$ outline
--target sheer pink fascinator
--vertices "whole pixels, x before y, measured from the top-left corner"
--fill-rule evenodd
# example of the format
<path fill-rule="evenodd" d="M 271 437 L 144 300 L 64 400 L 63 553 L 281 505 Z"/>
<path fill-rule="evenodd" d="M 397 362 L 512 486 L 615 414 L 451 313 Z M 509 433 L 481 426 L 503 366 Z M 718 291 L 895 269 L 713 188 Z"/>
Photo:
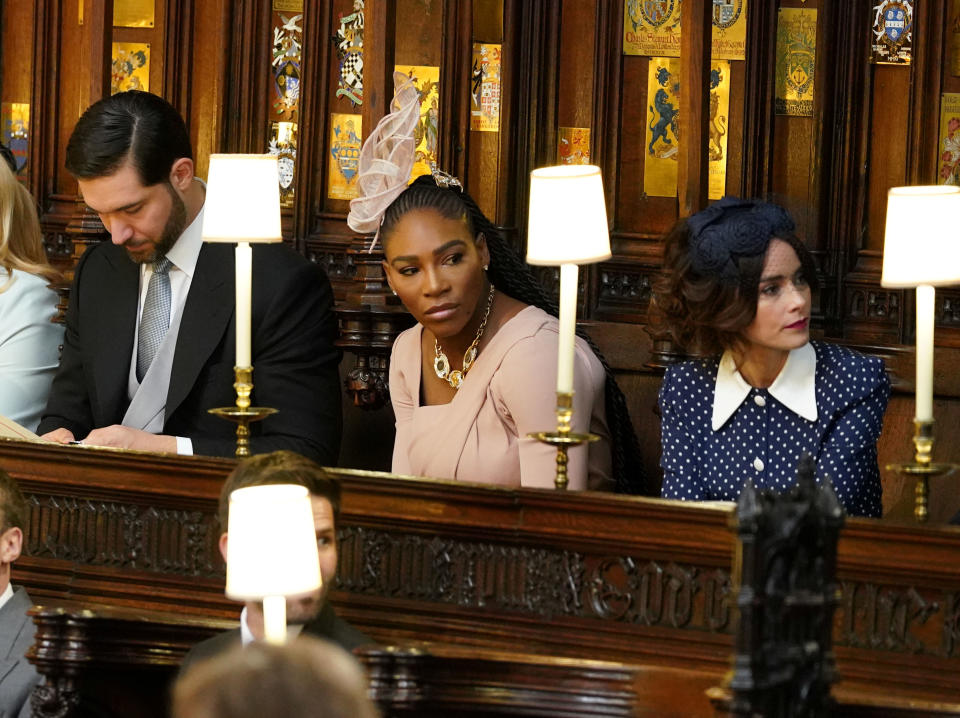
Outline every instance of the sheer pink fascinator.
<path fill-rule="evenodd" d="M 359 155 L 358 174 L 358 197 L 350 201 L 350 211 L 347 219 L 348 227 L 361 234 L 378 233 L 386 209 L 407 187 L 414 163 L 415 153 L 415 142 L 413 133 L 419 119 L 420 109 L 420 97 L 412 79 L 403 73 L 394 72 L 395 94 L 391 104 L 392 111 L 381 119 L 373 131 L 364 141 Z M 377 237 L 373 237 L 369 251 L 375 246 Z"/>

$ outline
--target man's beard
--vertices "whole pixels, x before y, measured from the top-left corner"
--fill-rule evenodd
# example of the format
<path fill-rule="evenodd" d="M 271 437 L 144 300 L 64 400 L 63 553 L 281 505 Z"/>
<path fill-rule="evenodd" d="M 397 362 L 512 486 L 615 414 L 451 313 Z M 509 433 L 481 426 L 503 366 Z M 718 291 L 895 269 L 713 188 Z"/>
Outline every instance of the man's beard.
<path fill-rule="evenodd" d="M 326 600 L 326 592 L 322 587 L 317 592 L 308 597 L 304 597 L 297 599 L 287 599 L 287 624 L 304 624 L 309 623 L 318 617 L 321 612 Z"/>
<path fill-rule="evenodd" d="M 144 259 L 133 259 L 140 264 L 153 264 L 160 256 L 165 256 L 174 245 L 186 227 L 186 209 L 183 201 L 168 181 L 165 185 L 171 197 L 172 203 L 168 218 L 161 235 L 154 246 L 154 251 Z"/>

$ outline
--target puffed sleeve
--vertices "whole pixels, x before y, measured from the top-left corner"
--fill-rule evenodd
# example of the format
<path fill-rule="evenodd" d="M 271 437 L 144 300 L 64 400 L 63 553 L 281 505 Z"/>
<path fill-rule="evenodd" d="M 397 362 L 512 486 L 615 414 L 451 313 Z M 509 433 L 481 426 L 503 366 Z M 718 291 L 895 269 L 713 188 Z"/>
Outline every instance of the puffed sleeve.
<path fill-rule="evenodd" d="M 693 414 L 688 407 L 683 408 L 684 397 L 693 395 L 689 383 L 695 380 L 688 365 L 681 364 L 669 367 L 665 374 L 659 394 L 659 404 L 661 416 L 661 467 L 663 471 L 663 481 L 661 492 L 663 498 L 695 501 L 709 499 L 701 482 L 699 467 L 695 452 L 698 445 L 693 429 L 687 422 Z"/>
<path fill-rule="evenodd" d="M 819 476 L 830 476 L 840 502 L 851 515 L 878 517 L 882 514 L 882 492 L 877 456 L 877 445 L 890 392 L 890 382 L 880 358 L 857 356 L 858 362 L 843 365 L 844 383 L 863 389 L 837 411 L 822 443 L 817 468 Z"/>
<path fill-rule="evenodd" d="M 518 438 L 521 480 L 521 487 L 553 488 L 556 471 L 556 449 L 529 437 L 528 433 L 556 430 L 556 398 L 558 333 L 554 330 L 544 327 L 534 335 L 517 342 L 504 357 L 502 364 L 491 382 L 491 391 L 501 417 Z M 577 338 L 574 365 L 574 412 L 571 427 L 573 432 L 589 432 L 591 424 L 592 409 L 598 396 L 602 397 L 605 379 L 602 366 L 585 342 Z M 568 456 L 568 488 L 572 490 L 587 489 L 588 465 L 588 447 L 582 445 L 570 449 Z"/>
<path fill-rule="evenodd" d="M 392 463 L 392 473 L 411 474 L 409 459 L 409 445 L 414 407 L 414 398 L 413 391 L 419 391 L 419 386 L 411 386 L 410 376 L 418 375 L 417 367 L 412 363 L 421 361 L 418 341 L 420 329 L 419 325 L 400 334 L 395 341 L 392 349 L 389 374 L 389 386 L 391 402 L 394 410 L 396 431 Z"/>

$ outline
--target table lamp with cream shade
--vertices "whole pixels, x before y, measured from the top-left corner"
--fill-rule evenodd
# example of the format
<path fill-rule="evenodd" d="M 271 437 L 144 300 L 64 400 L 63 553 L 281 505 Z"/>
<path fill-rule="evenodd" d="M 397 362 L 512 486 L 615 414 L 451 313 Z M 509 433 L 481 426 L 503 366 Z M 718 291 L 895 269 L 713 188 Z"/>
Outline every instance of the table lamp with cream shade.
<path fill-rule="evenodd" d="M 574 376 L 574 344 L 575 340 L 579 265 L 598 262 L 611 258 L 605 202 L 600 168 L 592 165 L 564 165 L 536 169 L 531 174 L 529 217 L 526 261 L 531 265 L 560 266 L 559 332 L 557 394 L 557 410 L 558 426 L 556 432 L 539 432 L 530 436 L 557 447 L 556 489 L 565 489 L 567 485 L 567 451 L 570 446 L 598 439 L 595 435 L 571 433 L 570 428 L 573 410 Z"/>
<path fill-rule="evenodd" d="M 210 157 L 203 216 L 202 235 L 203 241 L 236 243 L 236 332 L 235 387 L 237 394 L 236 407 L 212 408 L 210 412 L 237 423 L 237 456 L 249 456 L 249 423 L 265 418 L 277 410 L 270 407 L 250 407 L 253 371 L 251 349 L 252 243 L 282 242 L 278 163 L 276 155 L 214 154 Z"/>
<path fill-rule="evenodd" d="M 960 233 L 956 228 L 960 210 L 960 188 L 942 185 L 897 187 L 889 190 L 888 197 L 881 285 L 888 288 L 916 288 L 916 364 L 915 457 L 913 462 L 887 467 L 917 478 L 915 516 L 921 522 L 928 518 L 928 478 L 947 474 L 953 470 L 953 465 L 932 463 L 935 287 L 960 284 Z"/>
<path fill-rule="evenodd" d="M 235 490 L 230 495 L 227 535 L 227 557 L 226 596 L 234 600 L 263 602 L 264 636 L 268 642 L 282 644 L 286 639 L 286 599 L 309 594 L 318 590 L 322 584 L 312 506 L 307 488 L 299 485 L 277 484 L 252 486 Z"/>

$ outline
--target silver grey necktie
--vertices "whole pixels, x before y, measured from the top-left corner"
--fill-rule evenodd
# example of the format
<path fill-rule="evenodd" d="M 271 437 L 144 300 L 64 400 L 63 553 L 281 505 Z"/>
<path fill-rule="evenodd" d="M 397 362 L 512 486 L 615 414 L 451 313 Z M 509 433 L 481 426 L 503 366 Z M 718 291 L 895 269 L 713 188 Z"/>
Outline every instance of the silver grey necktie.
<path fill-rule="evenodd" d="M 164 255 L 154 262 L 152 275 L 149 282 L 139 327 L 136 375 L 138 381 L 142 381 L 162 342 L 169 325 L 171 301 L 171 291 L 168 271 L 173 263 Z"/>

